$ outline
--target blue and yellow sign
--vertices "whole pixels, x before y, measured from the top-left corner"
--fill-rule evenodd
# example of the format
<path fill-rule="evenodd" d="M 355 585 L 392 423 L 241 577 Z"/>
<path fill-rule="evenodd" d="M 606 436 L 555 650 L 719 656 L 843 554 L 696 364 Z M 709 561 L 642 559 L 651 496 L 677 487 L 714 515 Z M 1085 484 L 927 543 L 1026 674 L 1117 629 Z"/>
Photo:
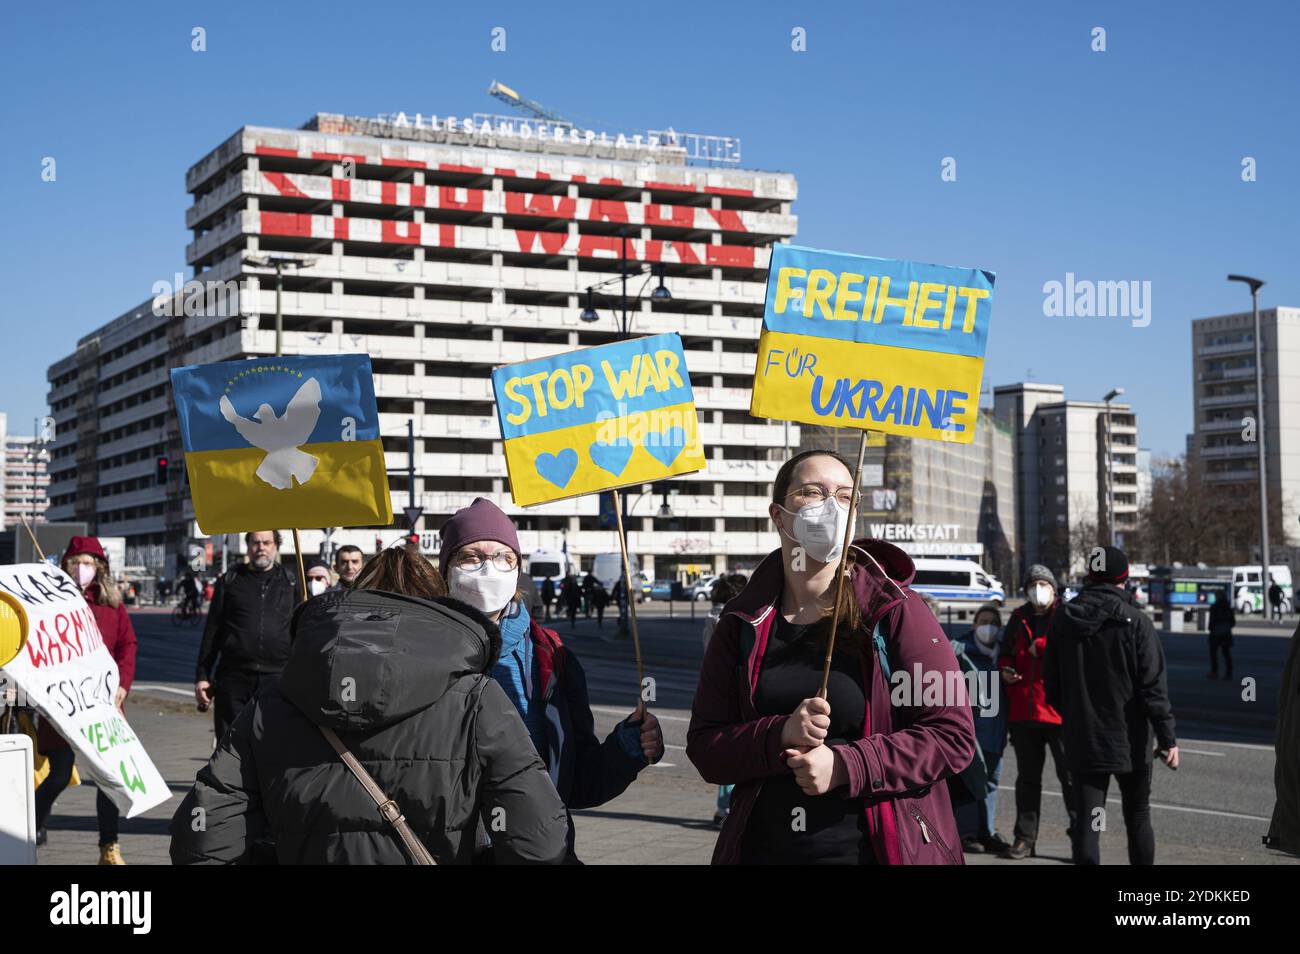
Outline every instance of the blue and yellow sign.
<path fill-rule="evenodd" d="M 177 368 L 171 374 L 196 518 L 204 533 L 231 533 L 272 528 L 387 525 L 393 520 L 370 359 L 365 353 L 327 356 L 265 358 Z"/>
<path fill-rule="evenodd" d="M 773 248 L 750 410 L 752 416 L 889 433 L 968 444 L 974 437 L 995 274 L 989 271 L 852 255 L 779 244 Z"/>
<path fill-rule="evenodd" d="M 662 334 L 505 366 L 494 370 L 492 379 L 513 499 L 520 507 L 655 480 L 700 470 L 705 464 L 691 385 L 679 335 Z"/>

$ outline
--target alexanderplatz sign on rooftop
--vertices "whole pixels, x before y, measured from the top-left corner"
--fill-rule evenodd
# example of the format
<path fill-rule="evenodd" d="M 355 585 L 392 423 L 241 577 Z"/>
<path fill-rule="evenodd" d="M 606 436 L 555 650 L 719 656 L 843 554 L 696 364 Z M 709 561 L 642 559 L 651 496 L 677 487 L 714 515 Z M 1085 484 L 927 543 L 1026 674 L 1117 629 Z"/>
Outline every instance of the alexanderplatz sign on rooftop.
<path fill-rule="evenodd" d="M 318 114 L 308 126 L 322 132 L 405 138 L 424 138 L 420 133 L 462 136 L 474 143 L 503 148 L 516 148 L 549 144 L 650 154 L 671 161 L 739 164 L 741 160 L 740 138 L 680 132 L 672 129 L 613 133 L 578 126 L 567 121 L 476 113 L 463 116 L 397 112 L 381 114 L 375 118 Z"/>

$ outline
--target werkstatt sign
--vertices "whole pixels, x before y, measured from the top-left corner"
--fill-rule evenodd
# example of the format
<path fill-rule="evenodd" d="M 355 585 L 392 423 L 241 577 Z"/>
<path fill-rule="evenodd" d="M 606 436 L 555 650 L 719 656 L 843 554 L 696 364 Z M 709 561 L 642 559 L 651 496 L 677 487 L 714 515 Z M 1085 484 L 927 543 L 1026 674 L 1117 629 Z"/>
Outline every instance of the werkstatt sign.
<path fill-rule="evenodd" d="M 982 270 L 852 255 L 778 244 L 773 248 L 750 412 L 756 417 L 871 430 L 911 437 L 970 443 L 974 437 L 995 274 Z"/>
<path fill-rule="evenodd" d="M 691 384 L 679 335 L 670 333 L 585 349 L 497 368 L 491 375 L 513 499 L 521 507 L 702 470 L 705 464 Z"/>

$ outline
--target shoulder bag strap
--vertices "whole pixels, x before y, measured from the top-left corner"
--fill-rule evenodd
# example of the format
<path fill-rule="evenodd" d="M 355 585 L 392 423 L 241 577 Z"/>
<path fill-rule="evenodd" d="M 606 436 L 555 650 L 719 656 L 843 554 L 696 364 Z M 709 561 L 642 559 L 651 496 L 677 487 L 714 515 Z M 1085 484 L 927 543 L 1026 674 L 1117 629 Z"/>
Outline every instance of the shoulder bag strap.
<path fill-rule="evenodd" d="M 396 832 L 414 865 L 437 865 L 436 861 L 406 822 L 397 803 L 388 797 L 331 728 L 324 726 L 318 726 L 322 734 L 334 749 L 354 776 L 366 790 L 377 806 L 380 815 Z"/>

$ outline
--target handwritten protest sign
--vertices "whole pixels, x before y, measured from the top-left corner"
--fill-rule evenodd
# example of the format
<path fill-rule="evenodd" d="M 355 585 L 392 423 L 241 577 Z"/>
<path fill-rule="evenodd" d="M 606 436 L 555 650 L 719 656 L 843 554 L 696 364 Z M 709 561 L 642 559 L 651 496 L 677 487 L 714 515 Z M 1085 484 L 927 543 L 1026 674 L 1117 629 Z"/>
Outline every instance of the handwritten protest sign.
<path fill-rule="evenodd" d="M 0 670 L 4 685 L 18 689 L 21 704 L 34 706 L 75 749 L 79 769 L 90 776 L 129 819 L 171 798 L 170 790 L 127 721 L 113 703 L 119 683 L 118 666 L 105 645 L 92 611 L 74 582 L 63 570 L 45 563 L 0 567 L 0 587 L 10 608 L 25 618 L 28 640 L 17 656 Z"/>
<path fill-rule="evenodd" d="M 525 506 L 696 471 L 705 466 L 691 384 L 679 335 L 663 334 L 537 359 L 495 369 L 492 378 L 513 500 Z"/>
<path fill-rule="evenodd" d="M 750 411 L 753 416 L 876 431 L 966 444 L 974 440 L 994 278 L 988 271 L 844 254 L 778 244 L 773 249 Z"/>
<path fill-rule="evenodd" d="M 390 524 L 392 512 L 369 355 L 339 355 L 254 359 L 178 368 L 171 372 L 196 519 L 204 533 L 231 533 L 275 527 L 361 526 Z"/>

